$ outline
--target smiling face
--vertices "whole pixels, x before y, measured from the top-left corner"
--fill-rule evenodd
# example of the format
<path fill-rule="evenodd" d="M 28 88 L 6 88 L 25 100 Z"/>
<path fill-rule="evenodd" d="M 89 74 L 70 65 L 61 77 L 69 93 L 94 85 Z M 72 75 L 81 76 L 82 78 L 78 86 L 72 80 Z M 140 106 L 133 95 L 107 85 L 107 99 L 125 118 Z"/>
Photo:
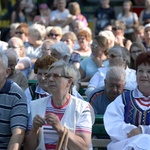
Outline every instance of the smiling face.
<path fill-rule="evenodd" d="M 146 64 L 143 63 L 139 65 L 137 71 L 137 79 L 138 87 L 140 91 L 143 91 L 143 89 L 150 89 L 150 66 L 147 62 Z"/>

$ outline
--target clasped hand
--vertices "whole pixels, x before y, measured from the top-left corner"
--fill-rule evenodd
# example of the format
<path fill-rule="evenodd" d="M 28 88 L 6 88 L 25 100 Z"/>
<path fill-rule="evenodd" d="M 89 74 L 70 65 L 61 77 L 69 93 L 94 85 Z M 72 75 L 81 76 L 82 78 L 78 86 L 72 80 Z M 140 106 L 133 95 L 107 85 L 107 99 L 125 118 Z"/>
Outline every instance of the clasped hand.
<path fill-rule="evenodd" d="M 136 127 L 138 128 L 133 129 L 127 134 L 128 138 L 135 136 L 139 134 L 142 134 L 142 130 L 141 127 Z"/>
<path fill-rule="evenodd" d="M 61 130 L 59 129 L 63 127 L 61 124 L 59 119 L 58 116 L 52 113 L 47 113 L 49 114 L 46 114 L 44 118 L 39 115 L 36 115 L 33 120 L 33 127 L 37 130 L 45 124 L 51 125 L 53 128 L 54 129 L 57 131 Z"/>

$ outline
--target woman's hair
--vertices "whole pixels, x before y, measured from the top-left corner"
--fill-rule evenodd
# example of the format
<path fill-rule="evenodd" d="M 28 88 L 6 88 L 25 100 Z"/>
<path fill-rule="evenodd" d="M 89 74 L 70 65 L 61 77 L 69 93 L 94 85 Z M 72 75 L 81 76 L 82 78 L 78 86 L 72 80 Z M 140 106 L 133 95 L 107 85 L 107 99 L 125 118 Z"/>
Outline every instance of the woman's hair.
<path fill-rule="evenodd" d="M 46 31 L 45 26 L 38 24 L 34 23 L 36 24 L 31 25 L 29 28 L 29 34 L 30 34 L 36 38 L 38 40 L 42 40 L 43 41 L 45 39 L 46 35 Z"/>
<path fill-rule="evenodd" d="M 84 36 L 88 42 L 90 42 L 92 38 L 90 34 L 87 30 L 79 30 L 79 32 L 77 34 L 77 38 L 80 36 Z"/>
<path fill-rule="evenodd" d="M 99 35 L 94 38 L 97 42 L 98 44 L 98 45 L 104 49 L 104 53 L 107 57 L 108 54 L 108 52 L 109 46 L 108 39 L 101 35 Z"/>
<path fill-rule="evenodd" d="M 71 56 L 70 51 L 69 47 L 64 43 L 64 42 L 60 41 L 61 42 L 58 42 L 52 45 L 51 47 L 52 51 L 57 51 L 60 55 L 63 60 L 65 58 L 67 63 L 68 63 L 70 59 L 70 54 Z"/>
<path fill-rule="evenodd" d="M 105 31 L 101 31 L 100 30 L 99 35 L 103 36 L 108 39 L 108 47 L 111 48 L 114 46 L 115 42 L 115 37 L 113 33 L 111 32 L 113 31 L 103 30 Z"/>
<path fill-rule="evenodd" d="M 73 81 L 73 85 L 76 85 L 80 79 L 80 73 L 78 69 L 72 64 L 69 64 L 62 60 L 60 60 L 52 64 L 49 68 L 50 71 L 52 68 L 61 68 L 62 70 L 62 75 L 67 77 L 71 77 Z"/>
<path fill-rule="evenodd" d="M 18 27 L 15 29 L 20 29 L 27 37 L 28 35 L 28 24 L 26 23 L 20 23 Z"/>
<path fill-rule="evenodd" d="M 139 65 L 143 64 L 146 65 L 146 64 L 150 65 L 150 52 L 144 52 L 142 53 L 137 56 L 136 63 L 136 72 L 138 68 L 139 66 Z"/>
<path fill-rule="evenodd" d="M 26 56 L 24 44 L 22 40 L 23 39 L 21 39 L 18 37 L 13 37 L 8 41 L 17 41 L 18 45 L 19 46 L 21 50 L 20 50 L 18 58 L 19 57 L 25 57 Z"/>
<path fill-rule="evenodd" d="M 130 0 L 126 0 L 123 2 L 123 6 L 125 3 L 129 3 L 130 7 L 130 12 L 132 7 L 132 2 Z M 122 9 L 123 16 L 125 14 L 124 9 Z"/>
<path fill-rule="evenodd" d="M 57 61 L 55 58 L 49 55 L 45 55 L 47 56 L 44 56 L 40 58 L 38 58 L 35 62 L 34 69 L 34 73 L 37 74 L 38 70 L 39 69 L 43 69 L 44 68 L 48 69 L 53 63 Z"/>
<path fill-rule="evenodd" d="M 42 47 L 46 45 L 46 44 L 50 44 L 48 45 L 51 46 L 54 44 L 54 41 L 51 39 L 48 39 L 44 40 L 41 46 Z"/>
<path fill-rule="evenodd" d="M 68 6 L 68 7 L 70 14 L 74 15 L 78 15 L 81 14 L 81 10 L 79 4 L 76 2 L 70 2 Z"/>
<path fill-rule="evenodd" d="M 62 29 L 61 28 L 56 26 L 57 27 L 53 27 L 50 31 L 48 35 L 54 31 L 55 32 L 61 36 L 62 36 Z"/>
<path fill-rule="evenodd" d="M 130 68 L 135 69 L 135 63 L 132 57 L 131 56 L 133 46 L 134 47 L 138 47 L 140 51 L 141 50 L 143 51 L 141 52 L 146 52 L 146 50 L 144 46 L 141 42 L 133 42 L 130 48 Z"/>
<path fill-rule="evenodd" d="M 116 53 L 121 54 L 122 57 L 125 62 L 126 60 L 126 63 L 127 67 L 130 63 L 130 54 L 127 48 L 117 45 L 116 45 L 109 50 L 110 52 L 113 51 Z"/>
<path fill-rule="evenodd" d="M 73 42 L 74 42 L 78 39 L 77 38 L 74 32 L 68 31 L 70 32 L 68 32 L 64 34 L 63 33 L 62 40 L 65 36 L 65 38 L 69 39 Z"/>

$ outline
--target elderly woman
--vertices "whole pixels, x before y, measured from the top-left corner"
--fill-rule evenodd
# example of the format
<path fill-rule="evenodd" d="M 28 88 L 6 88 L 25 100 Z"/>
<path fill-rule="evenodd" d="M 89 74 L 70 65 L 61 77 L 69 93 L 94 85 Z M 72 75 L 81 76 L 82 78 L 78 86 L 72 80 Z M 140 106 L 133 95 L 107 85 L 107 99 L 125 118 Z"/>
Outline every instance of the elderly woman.
<path fill-rule="evenodd" d="M 58 42 L 54 44 L 51 46 L 52 52 L 51 50 L 51 55 L 58 60 L 62 60 L 66 62 L 67 63 L 72 64 L 72 62 L 70 62 L 70 56 L 71 56 L 69 47 L 64 43 L 62 42 Z M 79 83 L 81 76 L 80 78 L 80 73 L 78 72 L 77 80 L 78 80 L 77 84 L 73 86 L 72 90 L 72 94 L 77 97 L 81 99 L 83 99 L 83 97 L 78 93 L 76 88 L 78 87 L 78 81 Z"/>
<path fill-rule="evenodd" d="M 29 29 L 29 39 L 28 39 L 30 44 L 32 45 L 26 48 L 26 52 L 27 56 L 31 59 L 32 64 L 34 64 L 36 60 L 36 59 L 41 57 L 41 45 L 45 39 L 46 35 L 46 31 L 45 26 L 38 24 L 34 24 L 30 26 Z"/>
<path fill-rule="evenodd" d="M 28 126 L 28 132 L 26 136 L 24 145 L 25 149 L 34 149 L 38 148 L 43 150 L 48 149 L 55 149 L 58 142 L 58 137 L 62 137 L 63 133 L 66 128 L 68 129 L 68 141 L 67 148 L 74 150 L 86 150 L 90 148 L 91 136 L 91 130 L 93 122 L 94 116 L 93 111 L 89 104 L 89 103 L 74 97 L 69 92 L 73 85 L 78 81 L 76 80 L 78 75 L 77 70 L 73 65 L 67 64 L 61 60 L 50 66 L 49 71 L 47 75 L 48 85 L 50 91 L 52 95 L 45 98 L 41 99 L 31 102 L 31 117 Z"/>
<path fill-rule="evenodd" d="M 108 106 L 104 115 L 104 120 L 105 128 L 110 137 L 111 137 L 112 141 L 108 146 L 108 150 L 114 150 L 118 149 L 125 150 L 149 150 L 150 148 L 150 98 L 149 100 L 150 94 L 150 80 L 149 76 L 150 64 L 150 52 L 144 52 L 137 56 L 136 64 L 137 78 L 136 78 L 138 85 L 133 91 L 128 91 L 119 96 Z"/>
<path fill-rule="evenodd" d="M 48 39 L 52 39 L 55 43 L 60 41 L 62 37 L 62 29 L 61 28 L 56 26 L 57 27 L 53 27 L 47 35 Z"/>
<path fill-rule="evenodd" d="M 80 48 L 75 51 L 80 54 L 82 58 L 83 59 L 90 56 L 92 51 L 91 52 L 90 43 L 92 38 L 90 33 L 86 30 L 80 30 L 77 35 L 78 43 L 80 47 Z"/>
<path fill-rule="evenodd" d="M 63 34 L 63 36 L 61 40 L 62 41 L 67 45 L 68 45 L 68 46 L 70 50 L 71 55 L 69 63 L 75 64 L 74 65 L 78 68 L 79 68 L 81 59 L 81 57 L 79 53 L 76 53 L 76 51 L 74 51 L 74 46 L 77 45 L 76 42 L 77 38 L 75 34 L 76 33 L 70 32 L 66 32 L 68 33 Z"/>
<path fill-rule="evenodd" d="M 56 59 L 49 55 L 46 56 L 42 56 L 42 57 L 37 59 L 34 66 L 34 72 L 37 76 L 36 75 L 37 79 L 37 83 L 33 84 L 28 88 L 25 90 L 25 94 L 27 98 L 28 109 L 28 113 L 30 113 L 30 103 L 33 99 L 34 100 L 44 97 L 48 96 L 50 94 L 46 91 L 48 90 L 47 87 L 47 78 L 44 76 L 47 75 L 49 66 L 53 64 L 55 61 L 56 63 Z"/>
<path fill-rule="evenodd" d="M 51 55 L 51 47 L 54 43 L 54 41 L 50 39 L 48 39 L 42 42 L 44 43 L 41 45 L 41 50 L 42 56 L 49 55 Z"/>

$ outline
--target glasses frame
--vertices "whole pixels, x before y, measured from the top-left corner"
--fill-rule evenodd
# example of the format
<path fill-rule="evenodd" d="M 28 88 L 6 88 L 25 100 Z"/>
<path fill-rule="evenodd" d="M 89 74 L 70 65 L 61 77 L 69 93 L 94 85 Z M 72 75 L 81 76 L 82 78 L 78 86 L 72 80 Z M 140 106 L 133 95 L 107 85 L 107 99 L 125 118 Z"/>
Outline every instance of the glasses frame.
<path fill-rule="evenodd" d="M 56 34 L 50 33 L 49 36 L 53 37 L 53 36 L 57 37 L 61 35 L 60 34 Z"/>
<path fill-rule="evenodd" d="M 93 43 L 91 45 L 92 48 L 97 49 L 99 46 L 97 44 Z"/>
<path fill-rule="evenodd" d="M 47 78 L 51 78 L 50 77 L 56 78 L 61 77 L 69 79 L 73 77 L 67 76 L 65 76 L 61 74 L 55 73 L 48 73 L 44 76 Z"/>

